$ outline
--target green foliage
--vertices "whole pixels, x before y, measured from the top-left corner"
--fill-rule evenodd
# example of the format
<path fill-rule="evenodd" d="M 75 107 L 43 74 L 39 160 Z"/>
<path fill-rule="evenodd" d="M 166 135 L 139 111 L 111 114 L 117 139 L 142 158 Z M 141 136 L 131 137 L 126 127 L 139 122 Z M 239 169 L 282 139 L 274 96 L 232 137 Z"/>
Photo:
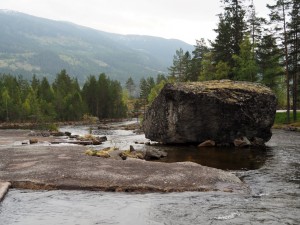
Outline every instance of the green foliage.
<path fill-rule="evenodd" d="M 37 122 L 40 124 L 45 124 L 52 121 L 70 121 L 81 120 L 86 113 L 101 118 L 113 118 L 126 117 L 127 109 L 125 102 L 127 98 L 123 95 L 123 91 L 119 82 L 110 80 L 104 73 L 100 75 L 97 81 L 95 77 L 90 76 L 84 85 L 82 91 L 79 85 L 77 79 L 72 78 L 67 74 L 66 70 L 62 70 L 56 77 L 55 81 L 50 85 L 47 79 L 43 77 L 42 81 L 33 76 L 31 84 L 21 77 L 17 78 L 11 75 L 0 75 L 0 121 L 26 121 Z"/>
<path fill-rule="evenodd" d="M 191 64 L 189 76 L 187 80 L 190 81 L 197 81 L 200 73 L 203 69 L 203 64 L 202 64 L 206 53 L 207 55 L 210 51 L 206 44 L 205 40 L 203 38 L 199 40 L 196 40 L 196 43 L 194 51 L 192 53 L 192 58 L 190 64 Z"/>
<path fill-rule="evenodd" d="M 211 52 L 207 52 L 209 53 L 204 54 L 202 61 L 202 69 L 200 72 L 199 81 L 216 80 L 224 79 L 228 78 L 228 75 L 230 71 L 230 68 L 226 62 L 220 61 L 219 61 L 217 65 L 214 65 L 213 62 L 213 53 Z"/>
<path fill-rule="evenodd" d="M 83 121 L 84 121 L 90 124 L 96 124 L 99 120 L 97 117 L 93 116 L 92 116 L 89 114 L 84 114 L 83 117 Z"/>
<path fill-rule="evenodd" d="M 243 40 L 240 45 L 240 53 L 237 55 L 233 54 L 233 56 L 232 56 L 236 66 L 233 69 L 234 75 L 234 80 L 249 81 L 253 82 L 257 81 L 257 76 L 258 68 L 254 55 L 253 49 L 248 36 L 246 36 Z"/>
<path fill-rule="evenodd" d="M 168 82 L 165 80 L 161 80 L 163 81 L 159 81 L 161 82 L 159 83 L 152 88 L 149 95 L 148 96 L 148 102 L 151 103 L 152 103 L 155 98 L 157 97 L 161 90 L 165 85 Z"/>
<path fill-rule="evenodd" d="M 275 122 L 273 123 L 278 124 L 286 124 L 287 122 L 287 113 L 285 112 L 277 112 L 275 118 Z M 297 121 L 293 121 L 296 122 L 300 122 L 300 112 L 297 112 L 297 119 L 298 117 Z"/>
<path fill-rule="evenodd" d="M 290 109 L 290 100 L 293 100 L 292 104 L 293 108 L 294 120 L 296 120 L 297 114 L 295 113 L 297 108 L 300 104 L 300 89 L 299 74 L 300 48 L 299 41 L 300 33 L 298 28 L 300 23 L 299 10 L 300 1 L 296 0 L 276 0 L 274 6 L 269 6 L 271 27 L 267 27 L 267 23 L 266 19 L 257 17 L 253 0 L 248 8 L 242 0 L 222 0 L 224 10 L 219 16 L 219 22 L 216 30 L 217 36 L 215 40 L 210 42 L 212 47 L 208 48 L 203 39 L 198 41 L 194 51 L 192 51 L 193 56 L 184 63 L 184 53 L 181 49 L 177 51 L 173 61 L 173 65 L 170 69 L 170 75 L 177 81 L 181 81 L 194 80 L 197 76 L 199 81 L 219 79 L 228 79 L 258 82 L 262 83 L 271 88 L 275 93 L 278 99 L 278 104 L 280 108 L 285 108 Z M 150 95 L 150 99 L 154 98 Z M 180 76 L 184 78 L 179 79 Z"/>
<path fill-rule="evenodd" d="M 278 82 L 281 79 L 277 79 L 284 76 L 284 70 L 280 63 L 280 62 L 282 55 L 276 43 L 276 39 L 271 35 L 265 35 L 262 39 L 258 46 L 257 54 L 259 67 L 259 71 L 261 75 L 261 82 L 275 91 L 278 87 Z"/>
<path fill-rule="evenodd" d="M 100 119 L 109 118 L 115 118 L 126 117 L 127 113 L 126 98 L 119 82 L 111 80 L 103 73 L 98 76 L 98 81 L 95 76 L 90 76 L 83 86 L 82 93 L 83 100 L 87 106 L 88 110 L 90 114 L 96 116 Z"/>
<path fill-rule="evenodd" d="M 180 49 L 176 51 L 176 53 L 173 58 L 173 64 L 169 69 L 169 76 L 177 80 L 182 82 L 184 81 L 188 81 L 191 75 L 190 76 L 191 70 L 191 56 L 189 52 L 187 50 L 185 53 L 181 47 Z"/>
<path fill-rule="evenodd" d="M 130 97 L 133 97 L 135 93 L 135 90 L 136 86 L 132 78 L 133 77 L 129 77 L 127 81 L 126 82 L 125 86 L 128 92 Z"/>
<path fill-rule="evenodd" d="M 146 105 L 148 99 L 148 95 L 150 94 L 151 90 L 155 85 L 155 82 L 153 77 L 148 77 L 147 79 L 143 78 L 140 81 L 140 99 L 144 100 Z"/>
<path fill-rule="evenodd" d="M 214 60 L 215 64 L 221 61 L 225 62 L 231 69 L 235 67 L 235 62 L 232 57 L 232 55 L 240 55 L 240 43 L 242 42 L 246 28 L 245 15 L 246 13 L 242 4 L 242 1 L 238 0 L 223 0 L 224 6 L 224 12 L 219 15 L 219 21 L 218 28 L 214 30 L 217 32 L 217 36 L 214 42 L 212 42 Z M 231 72 L 228 77 L 228 78 L 232 79 L 235 75 Z"/>
<path fill-rule="evenodd" d="M 52 86 L 54 93 L 54 100 L 53 104 L 56 112 L 57 112 L 57 120 L 66 121 L 77 120 L 81 120 L 82 116 L 85 111 L 84 103 L 83 103 L 78 83 L 76 79 L 71 79 L 71 77 L 67 74 L 66 70 L 62 70 L 61 72 L 57 74 L 56 78 Z"/>

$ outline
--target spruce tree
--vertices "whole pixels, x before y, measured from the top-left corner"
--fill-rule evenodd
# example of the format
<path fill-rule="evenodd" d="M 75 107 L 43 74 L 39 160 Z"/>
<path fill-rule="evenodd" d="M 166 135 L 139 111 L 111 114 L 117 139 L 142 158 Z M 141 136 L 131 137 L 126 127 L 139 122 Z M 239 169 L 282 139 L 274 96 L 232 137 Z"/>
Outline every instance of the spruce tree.
<path fill-rule="evenodd" d="M 192 53 L 193 56 L 191 60 L 191 68 L 190 75 L 188 80 L 191 81 L 197 81 L 201 71 L 202 71 L 202 62 L 205 54 L 209 52 L 209 49 L 204 39 L 203 38 L 199 40 L 196 40 L 196 43 L 194 51 Z"/>
<path fill-rule="evenodd" d="M 277 31 L 277 35 L 280 39 L 281 41 L 284 58 L 285 67 L 286 81 L 286 85 L 287 91 L 286 89 L 287 99 L 287 123 L 290 123 L 290 86 L 289 65 L 288 57 L 287 28 L 287 16 L 289 8 L 290 8 L 291 0 L 277 0 L 275 4 L 273 5 L 267 5 L 271 12 L 270 15 L 270 19 L 274 26 L 275 24 L 275 31 Z"/>
<path fill-rule="evenodd" d="M 284 75 L 284 70 L 281 64 L 280 65 L 281 55 L 280 49 L 277 47 L 275 36 L 274 38 L 272 34 L 265 34 L 258 45 L 257 55 L 259 68 L 260 79 L 260 83 L 261 82 L 270 88 L 277 93 L 279 91 L 281 77 Z"/>
<path fill-rule="evenodd" d="M 224 6 L 224 12 L 219 15 L 219 20 L 218 28 L 214 30 L 217 32 L 217 36 L 214 42 L 212 42 L 214 60 L 216 64 L 221 61 L 225 62 L 231 68 L 235 68 L 235 62 L 232 57 L 232 55 L 239 55 L 240 51 L 240 46 L 239 46 L 243 39 L 244 33 L 246 29 L 245 14 L 241 0 L 223 0 Z M 232 79 L 236 78 L 232 70 L 228 78 Z"/>
<path fill-rule="evenodd" d="M 132 78 L 133 77 L 129 77 L 127 81 L 126 82 L 125 86 L 128 92 L 130 97 L 133 97 L 135 92 L 135 88 L 136 88 L 135 84 Z"/>
<path fill-rule="evenodd" d="M 299 81 L 299 77 L 300 69 L 299 71 L 300 53 L 300 0 L 293 0 L 291 3 L 290 22 L 286 25 L 289 29 L 287 36 L 288 41 L 289 55 L 289 73 L 291 76 L 293 83 L 292 89 L 293 103 L 293 120 L 297 122 L 297 115 L 298 97 L 300 94 L 298 85 Z"/>
<path fill-rule="evenodd" d="M 189 79 L 191 70 L 191 56 L 189 52 L 184 52 L 182 48 L 178 49 L 180 50 L 176 50 L 176 53 L 173 58 L 173 64 L 169 69 L 169 76 L 174 79 L 181 82 L 190 80 Z"/>

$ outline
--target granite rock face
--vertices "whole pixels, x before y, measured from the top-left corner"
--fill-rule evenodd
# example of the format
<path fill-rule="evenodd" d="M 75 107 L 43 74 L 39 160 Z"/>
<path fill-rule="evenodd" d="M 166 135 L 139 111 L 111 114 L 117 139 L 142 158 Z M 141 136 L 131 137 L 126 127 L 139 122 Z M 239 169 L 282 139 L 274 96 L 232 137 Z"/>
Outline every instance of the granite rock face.
<path fill-rule="evenodd" d="M 201 143 L 207 140 L 212 140 L 221 145 L 225 143 L 233 143 L 235 139 L 246 138 L 251 141 L 260 139 L 266 142 L 272 137 L 271 129 L 275 117 L 277 101 L 276 97 L 270 89 L 262 85 L 256 83 L 222 80 L 220 81 L 192 82 L 186 83 L 167 84 L 160 93 L 146 112 L 143 123 L 143 127 L 146 137 L 153 141 L 156 141 L 168 144 L 175 143 Z"/>

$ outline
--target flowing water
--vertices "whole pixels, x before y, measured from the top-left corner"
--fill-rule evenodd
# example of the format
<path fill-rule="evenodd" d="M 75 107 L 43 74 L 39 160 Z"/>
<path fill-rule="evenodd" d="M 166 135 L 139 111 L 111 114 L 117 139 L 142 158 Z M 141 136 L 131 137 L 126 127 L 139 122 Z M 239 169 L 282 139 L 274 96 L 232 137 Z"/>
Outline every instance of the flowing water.
<path fill-rule="evenodd" d="M 158 193 L 138 194 L 79 191 L 36 191 L 12 189 L 0 206 L 0 225 L 25 225 L 56 224 L 67 225 L 118 224 L 239 224 L 300 224 L 300 133 L 288 132 L 276 130 L 266 150 L 244 149 L 197 149 L 193 146 L 169 146 L 162 148 L 170 154 L 164 161 L 169 162 L 191 160 L 201 164 L 229 170 L 234 173 L 250 186 L 251 194 L 242 194 L 211 192 Z M 129 131 L 102 131 L 107 132 L 108 138 L 106 145 L 114 144 L 120 147 L 126 147 L 135 141 L 144 139 L 142 135 L 134 135 Z M 84 133 L 88 132 L 88 128 L 75 128 L 67 127 L 63 129 L 74 129 L 71 131 Z M 182 150 L 187 151 L 182 155 Z"/>

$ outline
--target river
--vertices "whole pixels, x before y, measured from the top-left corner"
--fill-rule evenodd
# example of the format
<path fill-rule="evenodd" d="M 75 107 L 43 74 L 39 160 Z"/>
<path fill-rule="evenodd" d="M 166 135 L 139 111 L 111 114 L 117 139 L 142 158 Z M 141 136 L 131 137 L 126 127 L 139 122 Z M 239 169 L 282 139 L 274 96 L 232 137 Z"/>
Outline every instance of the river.
<path fill-rule="evenodd" d="M 160 224 L 273 224 L 300 224 L 300 133 L 274 130 L 272 139 L 267 143 L 268 147 L 266 150 L 232 149 L 212 149 L 210 153 L 206 148 L 202 151 L 191 146 L 166 147 L 162 150 L 168 151 L 169 155 L 165 162 L 192 160 L 201 164 L 229 170 L 234 173 L 250 186 L 251 194 L 240 194 L 216 192 L 153 193 L 144 194 L 76 191 L 36 191 L 12 189 L 0 205 L 0 225 L 59 225 L 77 225 L 112 224 L 149 224 L 153 225 Z M 106 131 L 109 139 L 107 145 L 112 144 L 124 147 L 137 139 L 142 140 L 144 135 L 134 136 L 131 131 Z M 81 132 L 88 132 L 87 128 L 80 128 L 64 127 L 63 129 Z M 181 153 L 185 148 L 186 154 Z"/>

